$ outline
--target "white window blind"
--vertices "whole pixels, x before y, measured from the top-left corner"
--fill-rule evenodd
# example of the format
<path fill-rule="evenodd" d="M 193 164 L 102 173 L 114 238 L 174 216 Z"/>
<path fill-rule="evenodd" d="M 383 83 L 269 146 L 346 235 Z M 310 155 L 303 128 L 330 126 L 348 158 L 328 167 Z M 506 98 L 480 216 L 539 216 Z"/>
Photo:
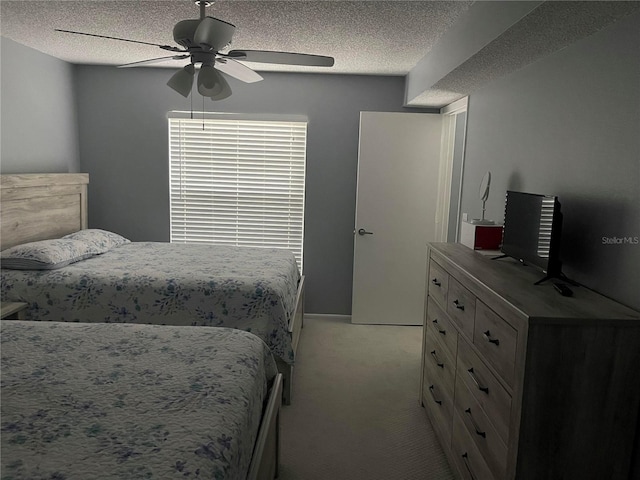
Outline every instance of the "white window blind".
<path fill-rule="evenodd" d="M 203 118 L 197 119 L 169 118 L 171 243 L 208 243 L 267 248 L 283 248 L 293 251 L 302 272 L 307 122 Z"/>

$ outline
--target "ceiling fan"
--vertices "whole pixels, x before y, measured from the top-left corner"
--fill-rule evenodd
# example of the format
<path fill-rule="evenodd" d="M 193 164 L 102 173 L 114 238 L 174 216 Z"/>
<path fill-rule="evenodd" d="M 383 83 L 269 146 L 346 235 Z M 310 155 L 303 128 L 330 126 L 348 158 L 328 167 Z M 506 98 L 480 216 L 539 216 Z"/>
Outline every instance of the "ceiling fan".
<path fill-rule="evenodd" d="M 200 65 L 197 81 L 197 89 L 200 94 L 213 100 L 221 100 L 231 95 L 231 89 L 221 72 L 246 83 L 254 83 L 264 78 L 239 61 L 276 64 L 327 67 L 333 66 L 334 58 L 326 56 L 275 51 L 253 50 L 233 50 L 223 53 L 222 51 L 230 45 L 236 27 L 232 24 L 205 14 L 205 8 L 212 5 L 214 1 L 194 1 L 200 8 L 200 19 L 182 20 L 173 27 L 173 39 L 180 47 L 60 29 L 54 31 L 156 46 L 174 54 L 169 56 L 161 57 L 120 65 L 119 68 L 132 67 L 173 60 L 191 59 L 189 63 L 171 77 L 166 85 L 187 98 L 191 92 L 196 71 L 196 66 Z"/>

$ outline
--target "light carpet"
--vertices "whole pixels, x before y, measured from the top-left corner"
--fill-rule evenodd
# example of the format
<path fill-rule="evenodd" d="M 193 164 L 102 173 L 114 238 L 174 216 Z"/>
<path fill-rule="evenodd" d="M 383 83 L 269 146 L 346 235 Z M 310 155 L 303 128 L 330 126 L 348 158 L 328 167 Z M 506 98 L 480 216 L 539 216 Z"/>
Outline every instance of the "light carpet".
<path fill-rule="evenodd" d="M 292 404 L 281 409 L 281 449 L 280 480 L 397 480 L 448 480 L 454 478 L 424 410 L 419 403 L 419 394 L 422 327 L 400 326 L 355 325 L 341 318 L 305 318 L 294 371 Z"/>

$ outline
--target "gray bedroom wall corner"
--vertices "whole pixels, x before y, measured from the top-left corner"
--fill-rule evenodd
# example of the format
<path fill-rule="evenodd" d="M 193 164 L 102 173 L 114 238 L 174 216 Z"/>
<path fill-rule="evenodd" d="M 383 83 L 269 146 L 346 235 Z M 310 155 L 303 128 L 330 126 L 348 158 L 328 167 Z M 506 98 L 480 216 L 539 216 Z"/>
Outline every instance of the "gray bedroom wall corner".
<path fill-rule="evenodd" d="M 0 131 L 0 172 L 5 174 L 14 173 L 57 173 L 78 172 L 80 167 L 78 144 L 77 123 L 73 71 L 73 65 L 17 43 L 5 37 L 0 37 L 1 86 Z"/>

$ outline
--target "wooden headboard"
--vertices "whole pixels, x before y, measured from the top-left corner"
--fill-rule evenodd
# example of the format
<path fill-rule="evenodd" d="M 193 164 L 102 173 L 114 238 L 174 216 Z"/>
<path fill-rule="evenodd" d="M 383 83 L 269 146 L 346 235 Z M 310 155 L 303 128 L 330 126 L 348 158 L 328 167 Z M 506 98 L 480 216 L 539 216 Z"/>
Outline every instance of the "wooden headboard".
<path fill-rule="evenodd" d="M 5 249 L 18 244 L 53 238 L 57 238 L 76 231 L 87 228 L 87 187 L 89 180 L 88 174 L 22 174 L 0 175 L 0 249 Z"/>

